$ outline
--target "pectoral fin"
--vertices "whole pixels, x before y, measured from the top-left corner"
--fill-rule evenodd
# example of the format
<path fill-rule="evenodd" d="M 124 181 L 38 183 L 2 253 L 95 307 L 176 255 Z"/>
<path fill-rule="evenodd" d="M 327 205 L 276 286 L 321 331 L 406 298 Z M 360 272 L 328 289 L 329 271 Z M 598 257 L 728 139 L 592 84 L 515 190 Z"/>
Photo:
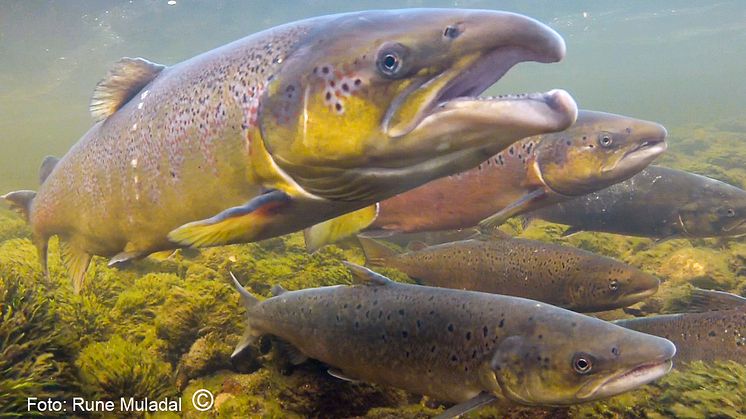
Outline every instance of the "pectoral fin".
<path fill-rule="evenodd" d="M 482 230 L 487 230 L 494 229 L 512 217 L 521 213 L 527 212 L 531 210 L 536 209 L 538 204 L 548 196 L 544 189 L 535 189 L 507 206 L 495 214 L 483 220 L 479 224 L 479 228 Z"/>
<path fill-rule="evenodd" d="M 273 213 L 290 204 L 292 198 L 284 192 L 278 190 L 274 190 L 254 198 L 245 205 L 228 209 L 211 218 L 186 224 L 170 232 L 168 238 L 175 243 L 186 246 L 201 247 L 223 245 L 252 241 L 270 221 Z"/>
<path fill-rule="evenodd" d="M 328 369 L 327 371 L 329 375 L 330 375 L 341 380 L 348 381 L 354 383 L 360 382 L 361 381 L 351 378 L 343 373 L 343 372 L 337 369 Z"/>
<path fill-rule="evenodd" d="M 143 256 L 143 252 L 134 252 L 124 251 L 119 253 L 110 259 L 107 266 L 111 267 L 116 265 L 125 263 L 134 259 L 137 259 Z"/>
<path fill-rule="evenodd" d="M 354 234 L 372 224 L 378 214 L 378 204 L 376 204 L 357 210 L 307 228 L 304 232 L 305 241 L 308 252 L 312 253 L 327 245 Z"/>
<path fill-rule="evenodd" d="M 467 401 L 453 406 L 442 413 L 434 417 L 434 419 L 445 419 L 458 417 L 466 413 L 497 400 L 497 397 L 490 393 L 486 392 L 483 392 Z"/>

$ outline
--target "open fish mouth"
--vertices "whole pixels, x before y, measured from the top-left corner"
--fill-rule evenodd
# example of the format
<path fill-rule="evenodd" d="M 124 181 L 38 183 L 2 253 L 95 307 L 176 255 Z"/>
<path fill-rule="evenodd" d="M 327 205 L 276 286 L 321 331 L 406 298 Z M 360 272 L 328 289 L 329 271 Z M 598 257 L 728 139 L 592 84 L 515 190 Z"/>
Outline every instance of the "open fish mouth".
<path fill-rule="evenodd" d="M 442 116 L 445 111 L 456 109 L 466 110 L 470 103 L 475 109 L 486 106 L 487 102 L 516 101 L 544 101 L 558 116 L 552 128 L 573 123 L 577 115 L 577 107 L 568 93 L 557 90 L 544 93 L 518 94 L 483 97 L 479 97 L 485 90 L 500 80 L 512 67 L 521 62 L 532 61 L 546 63 L 559 61 L 565 54 L 565 45 L 561 38 L 551 38 L 538 52 L 519 46 L 504 46 L 487 53 L 466 66 L 458 66 L 421 83 L 414 85 L 393 102 L 383 122 L 384 131 L 392 138 L 402 137 L 415 131 L 425 129 L 432 119 Z M 434 90 L 425 95 L 429 98 L 424 102 L 414 118 L 407 122 L 397 122 L 393 117 L 401 106 L 428 88 Z"/>

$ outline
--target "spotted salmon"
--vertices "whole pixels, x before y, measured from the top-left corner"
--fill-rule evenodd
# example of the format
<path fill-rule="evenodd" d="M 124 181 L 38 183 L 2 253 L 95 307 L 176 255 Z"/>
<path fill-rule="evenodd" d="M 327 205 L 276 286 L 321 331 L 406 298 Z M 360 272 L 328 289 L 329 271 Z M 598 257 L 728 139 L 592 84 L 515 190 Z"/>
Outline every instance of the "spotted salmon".
<path fill-rule="evenodd" d="M 566 130 L 523 139 L 483 162 L 473 169 L 436 180 L 381 202 L 378 215 L 369 228 L 407 232 L 446 230 L 473 227 L 487 217 L 486 226 L 493 227 L 516 215 L 602 189 L 632 176 L 644 168 L 666 149 L 666 131 L 660 124 L 613 114 L 581 110 L 575 124 Z"/>
<path fill-rule="evenodd" d="M 477 291 L 528 298 L 580 312 L 593 312 L 626 307 L 654 294 L 659 287 L 659 279 L 617 260 L 572 247 L 509 237 L 487 237 L 416 248 L 399 255 L 383 244 L 372 239 L 359 237 L 369 265 L 396 268 L 424 285 Z"/>
<path fill-rule="evenodd" d="M 96 87 L 89 109 L 98 121 L 61 160 L 47 159 L 42 166 L 39 192 L 19 191 L 2 196 L 28 219 L 43 264 L 46 260 L 48 238 L 57 234 L 63 241 L 63 255 L 78 290 L 93 254 L 111 258 L 111 265 L 160 251 L 188 246 L 209 246 L 254 241 L 297 231 L 313 224 L 370 206 L 383 199 L 433 179 L 464 170 L 520 138 L 566 128 L 575 120 L 577 109 L 571 97 L 563 91 L 497 98 L 475 98 L 521 61 L 554 62 L 562 59 L 566 48 L 560 36 L 545 25 L 519 14 L 451 8 L 361 12 L 312 18 L 263 31 L 168 67 L 139 58 L 122 58 Z"/>
<path fill-rule="evenodd" d="M 280 292 L 276 296 L 260 302 L 235 281 L 247 309 L 248 327 L 234 355 L 238 355 L 259 336 L 270 334 L 291 345 L 298 352 L 291 358 L 299 363 L 307 356 L 326 363 L 334 376 L 402 388 L 414 393 L 429 395 L 439 400 L 463 403 L 467 406 L 498 400 L 509 403 L 545 406 L 566 405 L 609 397 L 647 383 L 667 373 L 676 349 L 668 340 L 623 328 L 595 318 L 527 299 L 483 293 L 396 283 L 363 267 L 347 264 L 360 284 Z"/>
<path fill-rule="evenodd" d="M 721 181 L 679 170 L 656 166 L 650 166 L 634 177 L 603 190 L 530 213 L 528 218 L 537 218 L 571 226 L 564 234 L 568 235 L 581 231 L 595 231 L 662 239 L 695 237 L 717 237 L 738 236 L 746 234 L 746 191 Z"/>

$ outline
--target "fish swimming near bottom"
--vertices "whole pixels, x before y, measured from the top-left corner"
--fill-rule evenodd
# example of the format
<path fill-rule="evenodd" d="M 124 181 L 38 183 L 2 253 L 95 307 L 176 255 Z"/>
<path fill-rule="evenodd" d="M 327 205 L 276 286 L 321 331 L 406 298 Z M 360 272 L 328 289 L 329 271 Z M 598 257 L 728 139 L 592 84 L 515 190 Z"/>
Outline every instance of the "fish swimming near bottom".
<path fill-rule="evenodd" d="M 697 308 L 704 311 L 673 314 L 621 320 L 616 320 L 615 324 L 634 330 L 666 338 L 674 342 L 678 350 L 674 360 L 677 365 L 694 361 L 734 361 L 746 364 L 746 298 L 731 294 L 717 291 L 695 290 L 693 297 Z"/>
<path fill-rule="evenodd" d="M 570 226 L 565 235 L 581 231 L 596 231 L 661 239 L 695 237 L 723 237 L 746 235 L 746 191 L 734 186 L 708 177 L 659 166 L 650 166 L 638 174 L 627 180 L 600 191 L 544 208 L 526 215 L 528 219 L 537 218 Z"/>
<path fill-rule="evenodd" d="M 626 329 L 598 319 L 528 299 L 483 293 L 397 283 L 368 269 L 347 263 L 354 277 L 363 283 L 350 286 L 335 286 L 283 292 L 261 302 L 235 282 L 247 310 L 248 324 L 243 341 L 236 347 L 235 357 L 261 335 L 272 335 L 297 349 L 296 363 L 304 357 L 314 358 L 328 365 L 333 376 L 395 387 L 455 403 L 498 400 L 526 405 L 548 406 L 573 404 L 612 396 L 655 380 L 668 372 L 676 349 L 669 340 Z"/>
<path fill-rule="evenodd" d="M 508 237 L 483 237 L 441 244 L 397 254 L 388 247 L 372 239 L 359 237 L 369 265 L 396 268 L 424 285 L 470 290 L 528 298 L 580 312 L 593 312 L 626 307 L 652 295 L 657 291 L 660 282 L 657 278 L 625 263 L 576 248 L 530 240 Z"/>

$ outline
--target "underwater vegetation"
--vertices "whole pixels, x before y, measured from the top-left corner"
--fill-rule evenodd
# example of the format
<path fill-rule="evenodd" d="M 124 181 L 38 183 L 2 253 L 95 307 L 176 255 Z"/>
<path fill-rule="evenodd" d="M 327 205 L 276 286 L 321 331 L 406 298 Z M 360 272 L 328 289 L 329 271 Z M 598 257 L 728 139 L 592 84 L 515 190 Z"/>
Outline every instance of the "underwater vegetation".
<path fill-rule="evenodd" d="M 330 417 L 428 417 L 444 409 L 440 403 L 395 389 L 338 380 L 328 375 L 322 366 L 314 362 L 290 368 L 273 344 L 262 343 L 233 364 L 229 358 L 244 328 L 244 312 L 236 292 L 227 281 L 232 271 L 252 294 L 268 297 L 275 283 L 290 290 L 352 282 L 341 260 L 363 263 L 363 254 L 352 240 L 308 255 L 301 234 L 294 234 L 257 243 L 205 249 L 196 254 L 180 251 L 162 260 L 145 259 L 123 269 L 107 268 L 104 259 L 95 259 L 87 275 L 87 289 L 75 296 L 55 242 L 50 243 L 50 280 L 44 279 L 36 252 L 22 219 L 9 212 L 0 212 L 0 415 L 14 414 L 24 407 L 29 393 L 58 398 L 74 395 L 102 399 L 136 395 L 154 397 L 181 395 L 186 401 L 196 389 L 207 388 L 215 394 L 215 410 L 221 415 L 257 415 L 269 417 L 302 417 L 323 414 Z M 692 285 L 746 295 L 746 244 L 737 239 L 668 240 L 664 242 L 599 233 L 581 233 L 562 239 L 563 226 L 535 221 L 524 231 L 516 219 L 502 229 L 521 237 L 566 244 L 620 259 L 662 279 L 658 294 L 632 307 L 641 314 L 676 312 L 684 306 Z M 743 417 L 746 404 L 745 366 L 733 363 L 695 363 L 643 388 L 606 401 L 564 409 L 541 410 L 518 408 L 510 411 L 510 417 L 704 417 Z M 672 130 L 671 151 L 660 164 L 691 170 L 742 186 L 746 185 L 746 175 L 732 155 L 733 147 L 718 146 L 722 139 L 740 135 L 708 126 L 695 130 Z M 380 272 L 397 280 L 409 281 L 405 275 L 391 268 Z M 620 309 L 600 314 L 604 318 L 630 317 Z M 482 417 L 501 414 L 488 407 L 469 416 Z M 185 403 L 185 417 L 197 417 L 201 414 Z M 676 134 L 681 132 L 705 136 L 694 141 Z"/>

